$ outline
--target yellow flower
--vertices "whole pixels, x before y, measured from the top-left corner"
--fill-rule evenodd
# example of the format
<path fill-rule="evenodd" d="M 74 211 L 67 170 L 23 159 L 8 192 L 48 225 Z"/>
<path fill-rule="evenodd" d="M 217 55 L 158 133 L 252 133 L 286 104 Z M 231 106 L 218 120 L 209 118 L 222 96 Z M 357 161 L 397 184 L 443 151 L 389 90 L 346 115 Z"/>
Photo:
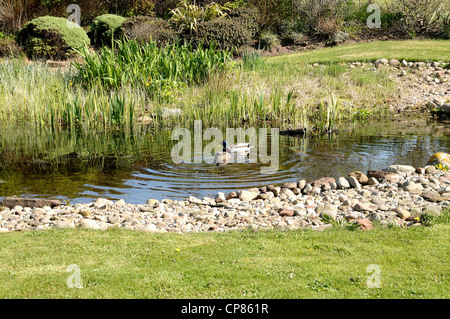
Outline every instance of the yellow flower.
<path fill-rule="evenodd" d="M 148 81 L 147 83 L 145 83 L 146 86 L 150 86 L 149 85 Z"/>
<path fill-rule="evenodd" d="M 178 248 L 174 251 L 179 252 L 181 250 Z"/>

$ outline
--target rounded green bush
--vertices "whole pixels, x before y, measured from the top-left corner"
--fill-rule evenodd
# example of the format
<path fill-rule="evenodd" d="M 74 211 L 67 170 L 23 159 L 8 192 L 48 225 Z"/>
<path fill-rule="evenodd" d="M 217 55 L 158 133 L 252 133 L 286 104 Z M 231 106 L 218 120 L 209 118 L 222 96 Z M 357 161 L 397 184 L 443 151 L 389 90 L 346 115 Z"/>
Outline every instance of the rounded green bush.
<path fill-rule="evenodd" d="M 91 27 L 90 34 L 93 44 L 98 45 L 107 45 L 111 44 L 112 40 L 117 38 L 121 34 L 120 29 L 126 18 L 118 15 L 110 14 L 104 14 L 97 17 L 93 21 Z"/>
<path fill-rule="evenodd" d="M 260 29 L 260 26 L 258 22 L 259 16 L 260 15 L 259 11 L 256 7 L 252 6 L 243 6 L 235 9 L 229 12 L 228 16 L 232 19 L 238 20 L 242 26 L 243 26 L 249 31 L 252 38 L 256 36 Z"/>
<path fill-rule="evenodd" d="M 129 39 L 133 39 L 141 43 L 145 43 L 152 40 L 156 41 L 158 45 L 164 45 L 173 43 L 177 39 L 177 34 L 171 27 L 170 23 L 166 20 L 160 18 L 156 18 L 147 16 L 136 16 L 127 19 L 122 25 L 121 28 L 122 35 L 126 36 Z"/>
<path fill-rule="evenodd" d="M 248 29 L 243 25 L 239 19 L 229 18 L 219 18 L 204 22 L 198 25 L 197 32 L 188 38 L 194 45 L 198 45 L 202 41 L 206 47 L 213 43 L 218 49 L 228 49 L 239 48 L 243 46 L 251 45 L 252 41 L 252 36 Z"/>
<path fill-rule="evenodd" d="M 24 47 L 24 51 L 29 58 L 49 58 L 57 60 L 62 60 L 66 59 L 74 54 L 74 50 L 91 43 L 85 31 L 76 24 L 67 20 L 68 19 L 49 16 L 44 16 L 34 19 L 29 22 L 17 33 L 17 42 Z"/>

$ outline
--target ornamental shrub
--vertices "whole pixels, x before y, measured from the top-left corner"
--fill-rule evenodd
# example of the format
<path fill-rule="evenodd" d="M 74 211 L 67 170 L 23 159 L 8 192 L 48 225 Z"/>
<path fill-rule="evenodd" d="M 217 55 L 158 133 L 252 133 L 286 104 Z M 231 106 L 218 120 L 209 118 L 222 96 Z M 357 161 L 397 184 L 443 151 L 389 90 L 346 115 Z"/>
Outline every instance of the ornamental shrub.
<path fill-rule="evenodd" d="M 93 44 L 98 46 L 101 45 L 111 45 L 113 39 L 117 39 L 121 33 L 120 29 L 126 18 L 118 15 L 110 14 L 104 14 L 97 17 L 93 20 L 89 34 Z"/>
<path fill-rule="evenodd" d="M 129 18 L 122 24 L 121 29 L 122 35 L 126 36 L 129 39 L 133 39 L 141 43 L 145 43 L 152 40 L 156 41 L 158 45 L 164 45 L 173 43 L 177 39 L 177 34 L 172 28 L 168 21 L 160 18 L 156 18 L 147 16 L 137 16 Z"/>
<path fill-rule="evenodd" d="M 61 60 L 67 59 L 74 54 L 74 50 L 90 44 L 90 40 L 85 31 L 76 24 L 68 21 L 64 18 L 53 17 L 49 16 L 45 16 L 34 19 L 29 22 L 17 33 L 17 42 L 24 47 L 24 51 L 29 58 L 39 58 Z"/>
<path fill-rule="evenodd" d="M 219 18 L 204 22 L 198 25 L 197 32 L 188 37 L 193 44 L 197 45 L 201 42 L 203 42 L 205 46 L 209 46 L 210 44 L 214 44 L 216 48 L 226 50 L 237 48 L 244 46 L 252 45 L 252 36 L 250 31 L 243 25 L 239 19 L 231 18 Z"/>
<path fill-rule="evenodd" d="M 243 6 L 235 9 L 229 12 L 228 15 L 231 18 L 239 21 L 241 25 L 249 31 L 252 38 L 256 36 L 260 29 L 260 26 L 258 22 L 259 16 L 259 11 L 256 7 L 252 6 Z"/>

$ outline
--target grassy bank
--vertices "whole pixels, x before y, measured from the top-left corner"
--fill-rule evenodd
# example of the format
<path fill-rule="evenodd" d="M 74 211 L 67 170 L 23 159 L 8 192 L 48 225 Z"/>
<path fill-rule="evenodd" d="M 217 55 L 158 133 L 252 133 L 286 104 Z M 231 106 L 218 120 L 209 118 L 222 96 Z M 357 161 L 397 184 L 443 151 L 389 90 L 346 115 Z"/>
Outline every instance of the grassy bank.
<path fill-rule="evenodd" d="M 307 51 L 286 55 L 281 55 L 267 59 L 272 63 L 279 63 L 283 61 L 287 63 L 333 63 L 358 61 L 365 62 L 375 61 L 382 58 L 412 61 L 439 61 L 450 62 L 450 40 L 417 40 L 395 41 L 379 41 L 344 45 L 312 51 Z"/>
<path fill-rule="evenodd" d="M 85 53 L 86 63 L 66 70 L 52 70 L 41 64 L 26 64 L 19 60 L 0 63 L 0 103 L 5 106 L 0 111 L 0 124 L 25 123 L 32 126 L 81 126 L 87 129 L 96 128 L 105 128 L 118 125 L 131 126 L 140 116 L 148 116 L 155 123 L 190 126 L 194 120 L 202 120 L 205 125 L 240 125 L 244 123 L 255 125 L 263 123 L 280 127 L 313 127 L 320 130 L 341 120 L 354 120 L 374 115 L 383 117 L 387 115 L 387 101 L 394 99 L 401 85 L 389 78 L 392 74 L 389 70 L 352 69 L 340 63 L 348 61 L 373 61 L 380 57 L 405 59 L 415 61 L 448 61 L 448 41 L 427 41 L 383 42 L 365 43 L 264 59 L 259 53 L 248 54 L 241 60 L 232 62 L 226 54 L 207 48 L 189 54 L 184 47 L 172 47 L 165 51 L 150 44 L 139 50 L 133 43 L 120 45 L 118 55 L 105 48 L 98 55 Z M 165 109 L 177 109 L 177 116 L 164 117 Z M 309 63 L 316 61 L 326 63 L 318 67 L 312 67 Z M 155 65 L 151 68 L 142 68 L 141 65 Z M 176 64 L 167 64 L 174 57 Z M 200 74 L 195 72 L 199 69 L 204 71 Z"/>

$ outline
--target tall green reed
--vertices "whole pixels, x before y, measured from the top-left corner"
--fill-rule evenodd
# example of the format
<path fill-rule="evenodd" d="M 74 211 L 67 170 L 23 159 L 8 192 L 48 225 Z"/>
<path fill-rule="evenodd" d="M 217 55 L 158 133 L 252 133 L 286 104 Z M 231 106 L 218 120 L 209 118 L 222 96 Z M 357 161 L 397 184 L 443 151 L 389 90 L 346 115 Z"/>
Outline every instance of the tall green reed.
<path fill-rule="evenodd" d="M 314 124 L 314 133 L 330 133 L 336 129 L 336 124 L 339 119 L 339 115 L 340 103 L 338 98 L 333 94 L 329 96 L 326 102 L 321 101 L 319 105 L 318 113 L 318 117 Z"/>
<path fill-rule="evenodd" d="M 100 85 L 107 89 L 119 89 L 128 85 L 135 87 L 142 88 L 151 99 L 167 100 L 172 90 L 176 90 L 183 86 L 203 83 L 210 78 L 212 74 L 227 69 L 232 63 L 232 53 L 215 49 L 213 45 L 205 48 L 201 45 L 194 50 L 191 45 L 182 45 L 178 42 L 165 47 L 160 47 L 154 42 L 141 44 L 133 40 L 117 40 L 112 48 L 104 47 L 97 53 L 90 52 L 87 48 L 83 48 L 78 51 L 82 58 L 83 62 L 75 62 L 74 65 L 78 72 L 76 79 L 86 87 Z"/>
<path fill-rule="evenodd" d="M 0 112 L 0 122 L 6 124 L 13 124 L 24 123 L 30 126 L 40 127 L 49 125 L 54 126 L 80 126 L 94 128 L 105 128 L 109 126 L 119 124 L 128 126 L 132 124 L 136 103 L 143 100 L 141 91 L 132 89 L 108 91 L 96 85 L 88 90 L 71 81 L 75 75 L 74 70 L 63 71 L 59 70 L 51 70 L 44 65 L 38 63 L 26 64 L 20 61 L 8 61 L 0 65 Z"/>

